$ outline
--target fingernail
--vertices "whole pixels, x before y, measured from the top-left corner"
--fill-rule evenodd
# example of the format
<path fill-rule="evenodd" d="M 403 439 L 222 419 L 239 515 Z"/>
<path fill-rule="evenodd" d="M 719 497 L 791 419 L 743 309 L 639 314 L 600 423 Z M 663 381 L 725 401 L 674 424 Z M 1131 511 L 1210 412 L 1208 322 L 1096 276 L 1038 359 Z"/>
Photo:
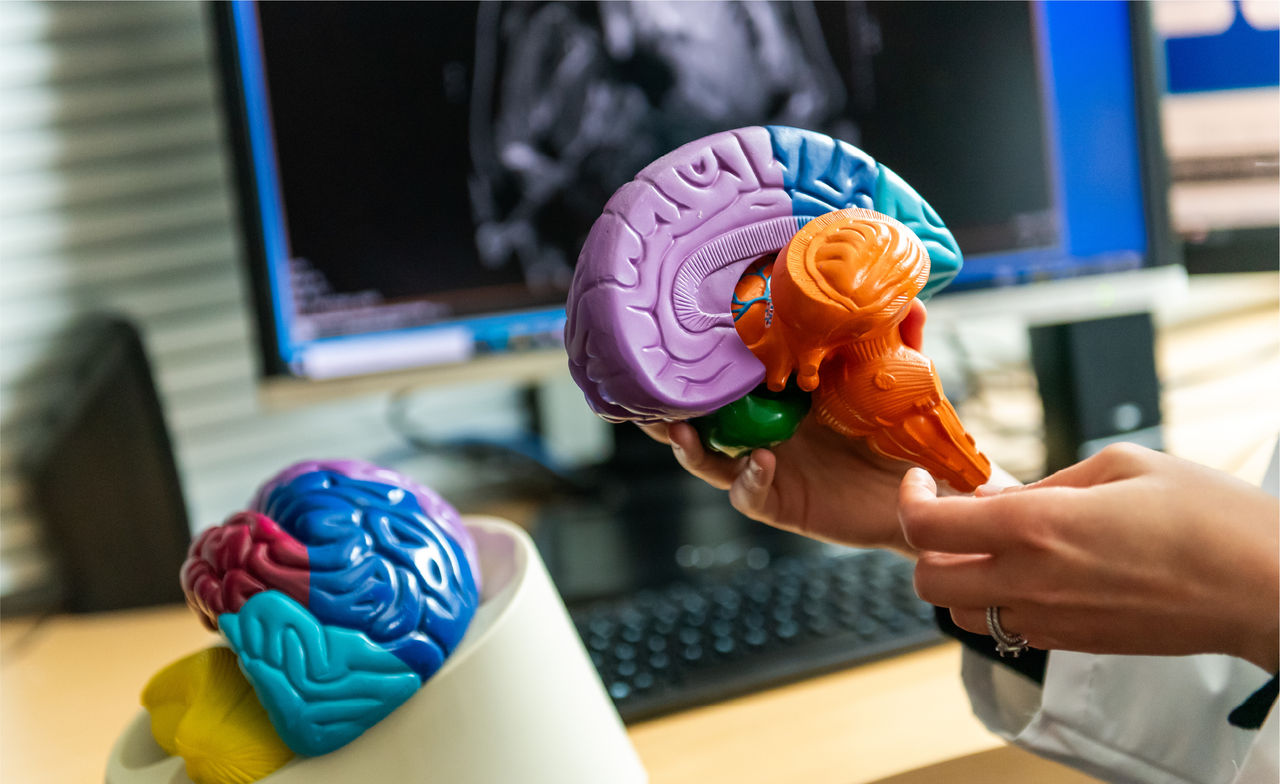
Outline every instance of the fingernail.
<path fill-rule="evenodd" d="M 749 459 L 746 478 L 754 484 L 760 484 L 763 476 L 763 467 L 757 461 L 754 454 Z"/>
<path fill-rule="evenodd" d="M 932 492 L 937 492 L 937 483 L 929 472 L 922 468 L 917 466 L 909 469 L 904 479 L 912 483 L 917 484 L 929 489 Z"/>

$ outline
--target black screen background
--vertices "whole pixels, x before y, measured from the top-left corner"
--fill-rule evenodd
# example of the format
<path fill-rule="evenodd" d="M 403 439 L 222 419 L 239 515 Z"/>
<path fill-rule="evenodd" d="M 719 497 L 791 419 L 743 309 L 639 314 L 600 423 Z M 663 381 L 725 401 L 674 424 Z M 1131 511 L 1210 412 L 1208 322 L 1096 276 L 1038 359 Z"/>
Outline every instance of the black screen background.
<path fill-rule="evenodd" d="M 431 302 L 438 307 L 376 320 L 378 328 L 411 326 L 448 316 L 562 304 L 569 283 L 564 276 L 533 278 L 516 258 L 483 264 L 476 249 L 479 214 L 518 208 L 521 181 L 504 173 L 490 177 L 487 204 L 473 198 L 477 170 L 503 169 L 500 152 L 481 148 L 486 161 L 475 160 L 472 132 L 478 6 L 473 3 L 260 3 L 258 5 L 266 78 L 290 251 L 322 285 L 295 286 L 298 314 L 328 320 L 316 334 L 349 334 L 370 329 L 369 313 L 395 303 Z M 1031 11 L 1026 3 L 818 3 L 814 9 L 840 82 L 842 106 L 810 127 L 847 138 L 899 173 L 937 209 L 967 254 L 1047 245 L 1056 241 Z M 577 181 L 542 202 L 532 222 L 539 241 L 571 261 L 609 195 L 647 161 L 687 140 L 721 129 L 716 120 L 662 109 L 679 73 L 679 63 L 653 51 L 638 51 L 625 61 L 609 61 L 585 78 L 640 86 L 655 110 L 632 130 L 626 161 L 604 149 L 575 163 Z M 537 27 L 514 31 L 550 4 L 504 4 L 505 35 L 535 34 Z M 589 31 L 601 23 L 595 5 L 565 5 L 571 24 Z M 760 116 L 731 118 L 736 125 L 773 123 L 785 95 L 770 96 Z M 503 69 L 511 66 L 508 50 L 499 48 L 490 118 L 500 111 Z M 532 139 L 539 153 L 555 155 L 554 138 Z M 581 42 L 566 37 L 563 49 Z M 738 83 L 724 89 L 755 89 Z"/>

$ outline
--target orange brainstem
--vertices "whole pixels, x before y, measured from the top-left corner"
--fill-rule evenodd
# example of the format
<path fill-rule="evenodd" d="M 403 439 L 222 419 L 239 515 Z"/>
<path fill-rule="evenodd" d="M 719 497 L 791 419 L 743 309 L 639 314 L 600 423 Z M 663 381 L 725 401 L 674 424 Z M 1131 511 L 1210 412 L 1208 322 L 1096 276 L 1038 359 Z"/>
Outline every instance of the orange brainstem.
<path fill-rule="evenodd" d="M 734 302 L 757 302 L 738 316 L 738 333 L 766 367 L 766 382 L 775 392 L 783 389 L 794 371 L 799 388 L 814 393 L 814 412 L 825 425 L 850 437 L 863 438 L 880 454 L 917 463 L 962 491 L 970 491 L 990 477 L 990 462 L 977 449 L 942 390 L 931 360 L 902 343 L 898 326 L 929 277 L 929 258 L 923 244 L 907 227 L 895 219 L 870 210 L 846 209 L 819 216 L 802 227 L 774 262 L 758 263 L 741 278 Z"/>
<path fill-rule="evenodd" d="M 821 423 L 849 437 L 863 438 L 880 455 L 916 463 L 963 492 L 970 492 L 990 478 L 990 462 L 978 449 L 944 394 L 931 360 L 897 340 L 888 339 L 883 352 L 861 359 L 856 345 L 838 350 L 823 368 L 824 382 L 815 392 L 813 411 Z"/>

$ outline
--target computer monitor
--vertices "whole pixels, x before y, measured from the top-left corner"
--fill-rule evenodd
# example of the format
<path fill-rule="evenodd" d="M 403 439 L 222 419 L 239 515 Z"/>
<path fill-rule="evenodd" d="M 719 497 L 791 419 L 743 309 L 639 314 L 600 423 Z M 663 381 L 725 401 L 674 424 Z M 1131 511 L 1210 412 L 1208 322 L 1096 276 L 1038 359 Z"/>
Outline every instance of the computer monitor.
<path fill-rule="evenodd" d="M 1156 80 L 1143 6 L 1112 2 L 690 3 L 272 3 L 238 2 L 215 5 L 264 380 L 308 384 L 338 378 L 384 378 L 384 372 L 448 368 L 470 377 L 483 372 L 561 372 L 564 301 L 581 241 L 611 193 L 651 160 L 691 138 L 752 124 L 787 124 L 822 131 L 860 146 L 909 181 L 949 223 L 965 256 L 965 269 L 938 302 L 942 312 L 1018 311 L 1031 320 L 1074 319 L 1143 306 L 1158 296 L 1170 257 L 1160 150 L 1153 142 Z"/>

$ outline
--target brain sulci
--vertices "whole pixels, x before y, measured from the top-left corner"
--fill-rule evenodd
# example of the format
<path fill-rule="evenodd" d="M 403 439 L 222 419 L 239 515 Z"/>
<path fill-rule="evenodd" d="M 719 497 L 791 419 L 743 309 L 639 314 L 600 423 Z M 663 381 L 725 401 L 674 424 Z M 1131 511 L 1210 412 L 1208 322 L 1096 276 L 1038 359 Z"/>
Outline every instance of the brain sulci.
<path fill-rule="evenodd" d="M 189 605 L 209 628 L 223 632 L 282 737 L 298 754 L 324 753 L 344 745 L 391 711 L 437 671 L 459 645 L 478 607 L 480 582 L 474 542 L 455 509 L 432 491 L 388 469 L 350 460 L 299 463 L 286 469 L 261 486 L 248 509 L 201 533 L 192 544 L 179 576 Z"/>

